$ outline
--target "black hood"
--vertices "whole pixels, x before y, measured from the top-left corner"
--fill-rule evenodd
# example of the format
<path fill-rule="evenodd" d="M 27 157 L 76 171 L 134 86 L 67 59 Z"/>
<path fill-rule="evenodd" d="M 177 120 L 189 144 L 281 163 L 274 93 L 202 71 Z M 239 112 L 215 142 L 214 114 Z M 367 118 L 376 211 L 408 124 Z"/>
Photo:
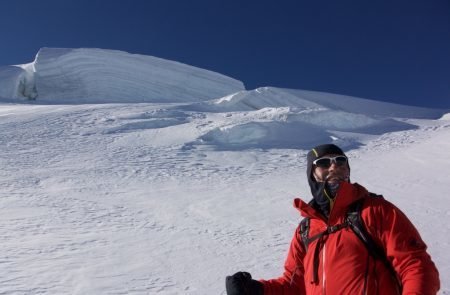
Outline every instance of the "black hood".
<path fill-rule="evenodd" d="M 327 218 L 329 214 L 329 202 L 329 198 L 324 194 L 332 195 L 327 186 L 326 182 L 316 182 L 316 181 L 312 173 L 313 167 L 313 161 L 326 155 L 331 154 L 341 155 L 345 156 L 345 153 L 337 146 L 333 144 L 325 144 L 314 147 L 307 155 L 307 175 L 308 181 L 313 197 L 313 205 L 323 213 Z"/>

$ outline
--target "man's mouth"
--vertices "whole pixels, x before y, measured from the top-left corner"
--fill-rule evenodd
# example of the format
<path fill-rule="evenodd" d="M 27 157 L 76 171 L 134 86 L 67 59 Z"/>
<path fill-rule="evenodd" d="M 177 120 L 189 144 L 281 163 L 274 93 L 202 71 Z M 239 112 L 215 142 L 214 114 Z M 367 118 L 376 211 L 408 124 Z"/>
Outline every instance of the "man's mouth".
<path fill-rule="evenodd" d="M 337 182 L 346 181 L 346 178 L 343 176 L 333 175 L 329 175 L 328 177 L 327 175 L 326 181 L 329 182 Z"/>

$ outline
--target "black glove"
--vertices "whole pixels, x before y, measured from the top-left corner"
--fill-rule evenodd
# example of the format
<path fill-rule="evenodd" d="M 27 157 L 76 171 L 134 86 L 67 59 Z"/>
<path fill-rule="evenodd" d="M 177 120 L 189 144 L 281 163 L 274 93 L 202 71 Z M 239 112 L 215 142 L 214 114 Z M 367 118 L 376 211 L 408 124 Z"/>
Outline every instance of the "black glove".
<path fill-rule="evenodd" d="M 252 279 L 250 273 L 246 272 L 238 272 L 233 275 L 226 277 L 226 287 L 227 295 L 263 295 L 264 291 L 263 284 L 260 282 Z"/>

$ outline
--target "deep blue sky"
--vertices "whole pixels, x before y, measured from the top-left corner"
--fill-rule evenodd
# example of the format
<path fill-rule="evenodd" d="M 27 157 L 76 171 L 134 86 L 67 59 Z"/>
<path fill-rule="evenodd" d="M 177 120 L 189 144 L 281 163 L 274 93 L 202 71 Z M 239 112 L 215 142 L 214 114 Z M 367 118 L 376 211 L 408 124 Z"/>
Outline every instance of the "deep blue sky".
<path fill-rule="evenodd" d="M 91 47 L 122 50 L 174 60 L 221 73 L 243 81 L 247 89 L 263 86 L 272 86 L 322 91 L 419 106 L 450 108 L 450 1 L 446 0 L 337 0 L 247 1 L 241 0 L 78 0 L 15 0 L 0 2 L 0 65 L 31 62 L 40 47 Z"/>

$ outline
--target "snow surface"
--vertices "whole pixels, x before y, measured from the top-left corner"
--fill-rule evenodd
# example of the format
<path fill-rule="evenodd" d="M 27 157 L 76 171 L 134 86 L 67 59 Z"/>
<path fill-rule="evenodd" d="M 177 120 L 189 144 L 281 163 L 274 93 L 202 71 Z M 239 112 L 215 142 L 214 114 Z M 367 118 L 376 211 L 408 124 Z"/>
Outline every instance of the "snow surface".
<path fill-rule="evenodd" d="M 401 106 L 323 93 L 266 87 L 247 91 L 240 89 L 206 100 L 205 96 L 175 100 L 181 88 L 167 86 L 163 92 L 168 101 L 136 103 L 134 89 L 120 89 L 123 103 L 104 103 L 106 96 L 94 97 L 102 83 L 111 85 L 115 69 L 111 68 L 95 85 L 68 79 L 64 88 L 56 88 L 55 82 L 46 82 L 47 88 L 40 88 L 42 76 L 30 75 L 30 65 L 26 68 L 9 66 L 0 68 L 1 103 L 0 108 L 0 176 L 1 196 L 0 236 L 2 248 L 0 275 L 0 294 L 224 294 L 224 277 L 240 270 L 250 271 L 255 278 L 271 278 L 281 275 L 285 256 L 293 233 L 301 218 L 291 204 L 294 197 L 311 199 L 305 173 L 305 156 L 309 148 L 319 143 L 334 142 L 344 147 L 350 158 L 352 180 L 385 197 L 402 209 L 419 229 L 440 272 L 442 286 L 440 294 L 450 294 L 450 258 L 447 253 L 450 242 L 450 202 L 447 197 L 450 171 L 450 114 L 446 111 Z M 48 61 L 47 73 L 59 68 L 72 67 L 89 73 L 91 65 L 75 65 L 69 58 L 73 51 L 69 50 L 65 60 Z M 31 103 L 16 95 L 21 80 L 23 89 L 32 94 L 34 84 L 38 95 Z M 134 78 L 125 83 L 136 84 L 136 89 L 149 89 L 155 86 Z M 93 96 L 81 97 L 79 85 L 87 85 L 83 92 Z M 124 72 L 132 73 L 132 66 L 123 64 Z M 52 73 L 48 81 L 64 78 Z M 95 51 L 98 56 L 109 56 L 109 52 Z M 112 53 L 110 63 L 118 56 Z"/>

